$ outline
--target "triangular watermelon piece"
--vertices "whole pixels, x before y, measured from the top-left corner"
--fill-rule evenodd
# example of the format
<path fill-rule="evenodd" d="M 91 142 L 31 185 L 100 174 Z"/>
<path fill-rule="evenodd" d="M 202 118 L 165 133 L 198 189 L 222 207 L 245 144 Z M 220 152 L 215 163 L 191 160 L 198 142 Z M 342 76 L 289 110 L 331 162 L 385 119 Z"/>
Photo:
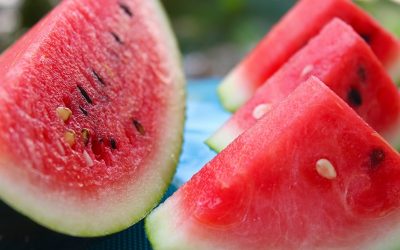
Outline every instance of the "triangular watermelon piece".
<path fill-rule="evenodd" d="M 298 50 L 307 44 L 308 40 L 317 34 L 323 26 L 329 22 L 335 17 L 342 19 L 354 28 L 369 44 L 378 58 L 383 64 L 392 77 L 394 81 L 400 80 L 400 45 L 397 39 L 386 31 L 374 20 L 366 13 L 359 8 L 350 0 L 300 0 L 263 39 L 254 50 L 250 52 L 248 56 L 234 68 L 221 84 L 218 91 L 223 105 L 228 111 L 235 111 L 252 97 L 257 88 L 262 85 L 277 70 Z"/>
<path fill-rule="evenodd" d="M 347 104 L 316 78 L 312 78 L 303 84 L 286 99 L 273 108 L 268 114 L 219 154 L 163 204 L 147 217 L 146 226 L 149 237 L 155 249 L 271 249 L 276 250 L 345 249 L 349 250 L 362 249 L 398 249 L 398 233 L 400 229 L 400 155 L 357 115 Z"/>
<path fill-rule="evenodd" d="M 334 19 L 314 38 L 304 48 L 299 51 L 261 87 L 256 91 L 255 95 L 232 116 L 207 142 L 210 147 L 218 151 L 224 148 L 240 134 L 252 125 L 276 103 L 282 100 L 288 95 L 303 81 L 311 75 L 315 75 L 324 82 L 345 101 L 372 127 L 393 145 L 397 147 L 400 143 L 399 123 L 400 119 L 400 97 L 396 87 L 369 47 L 351 27 L 339 19 Z"/>
<path fill-rule="evenodd" d="M 165 15 L 158 0 L 67 0 L 61 2 L 52 12 L 0 57 L 0 198 L 12 207 L 41 224 L 59 232 L 79 236 L 96 236 L 108 234 L 125 229 L 143 218 L 161 199 L 173 176 L 180 152 L 184 118 L 184 81 L 177 46 Z"/>

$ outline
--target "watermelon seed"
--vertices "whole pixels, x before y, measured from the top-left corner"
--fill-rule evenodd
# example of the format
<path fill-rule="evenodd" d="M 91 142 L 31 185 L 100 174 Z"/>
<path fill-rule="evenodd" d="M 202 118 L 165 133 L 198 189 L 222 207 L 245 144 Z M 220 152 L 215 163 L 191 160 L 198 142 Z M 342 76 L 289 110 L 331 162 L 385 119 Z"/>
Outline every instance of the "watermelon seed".
<path fill-rule="evenodd" d="M 378 148 L 374 149 L 373 149 L 370 155 L 370 159 L 371 167 L 374 169 L 376 169 L 378 165 L 382 163 L 384 161 L 385 157 L 385 153 L 382 149 Z"/>
<path fill-rule="evenodd" d="M 314 66 L 310 64 L 310 65 L 305 66 L 301 73 L 301 77 L 304 77 L 310 74 L 314 68 Z"/>
<path fill-rule="evenodd" d="M 110 32 L 114 38 L 116 42 L 120 43 L 118 44 L 123 44 L 123 42 L 119 36 L 115 33 L 114 32 Z"/>
<path fill-rule="evenodd" d="M 87 165 L 90 167 L 94 165 L 94 163 L 92 159 L 86 150 L 83 151 L 83 156 Z"/>
<path fill-rule="evenodd" d="M 365 83 L 367 79 L 367 73 L 364 67 L 362 66 L 360 66 L 357 71 L 357 73 L 360 79 L 363 83 Z"/>
<path fill-rule="evenodd" d="M 263 103 L 265 104 L 261 104 L 255 107 L 252 113 L 253 117 L 258 120 L 259 119 L 264 116 L 264 114 L 268 112 L 270 109 L 271 111 L 271 105 L 269 104 Z"/>
<path fill-rule="evenodd" d="M 90 130 L 86 128 L 84 128 L 84 130 L 83 128 L 81 132 L 82 136 L 83 142 L 85 146 L 89 144 L 88 143 L 90 138 Z"/>
<path fill-rule="evenodd" d="M 87 116 L 88 116 L 88 111 L 83 108 L 84 107 L 79 106 L 79 108 L 84 115 Z"/>
<path fill-rule="evenodd" d="M 352 87 L 349 92 L 347 97 L 350 103 L 357 107 L 362 105 L 362 98 L 360 92 L 356 88 Z"/>
<path fill-rule="evenodd" d="M 67 143 L 71 146 L 73 146 L 75 143 L 75 138 L 76 136 L 74 131 L 72 130 L 67 130 L 64 135 L 64 138 Z"/>
<path fill-rule="evenodd" d="M 371 42 L 371 37 L 369 35 L 365 34 L 360 34 L 360 35 L 366 43 L 370 44 Z"/>
<path fill-rule="evenodd" d="M 126 5 L 122 3 L 119 3 L 120 8 L 129 16 L 132 17 L 133 15 L 129 7 Z"/>
<path fill-rule="evenodd" d="M 117 143 L 115 139 L 114 138 L 110 138 L 110 145 L 113 150 L 117 149 Z"/>
<path fill-rule="evenodd" d="M 69 108 L 65 107 L 58 107 L 56 110 L 58 116 L 61 120 L 65 122 L 68 121 L 72 114 L 72 112 Z"/>
<path fill-rule="evenodd" d="M 89 104 L 93 104 L 93 102 L 88 94 L 84 88 L 79 85 L 77 85 L 78 88 L 81 94 Z"/>
<path fill-rule="evenodd" d="M 133 119 L 132 122 L 136 129 L 141 135 L 145 135 L 145 130 L 142 124 L 137 120 Z"/>
<path fill-rule="evenodd" d="M 331 180 L 334 180 L 337 176 L 336 170 L 330 161 L 326 159 L 321 159 L 317 161 L 316 166 L 316 170 L 321 177 Z"/>
<path fill-rule="evenodd" d="M 92 69 L 92 72 L 97 81 L 101 83 L 103 85 L 105 85 L 105 82 L 104 81 L 96 71 Z"/>

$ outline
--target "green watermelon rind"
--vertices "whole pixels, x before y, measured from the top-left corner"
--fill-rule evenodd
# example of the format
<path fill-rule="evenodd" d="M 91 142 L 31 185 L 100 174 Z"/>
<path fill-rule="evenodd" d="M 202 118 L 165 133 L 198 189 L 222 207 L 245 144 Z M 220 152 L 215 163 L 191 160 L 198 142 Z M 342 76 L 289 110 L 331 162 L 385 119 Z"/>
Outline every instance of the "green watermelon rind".
<path fill-rule="evenodd" d="M 251 97 L 252 93 L 245 93 L 249 91 L 249 90 L 238 83 L 246 80 L 240 78 L 237 72 L 231 72 L 221 83 L 217 89 L 217 93 L 220 101 L 225 110 L 232 113 L 236 111 Z"/>
<path fill-rule="evenodd" d="M 172 250 L 205 249 L 214 249 L 212 245 L 207 246 L 207 239 L 203 239 L 203 241 L 199 242 L 188 242 L 184 231 L 180 235 L 181 230 L 175 230 L 175 226 L 178 226 L 174 222 L 175 217 L 179 215 L 179 208 L 173 209 L 166 209 L 166 207 L 171 208 L 178 204 L 178 202 L 172 204 L 173 200 L 168 199 L 163 205 L 164 206 L 155 209 L 145 220 L 145 228 L 146 234 L 151 245 L 153 250 L 157 250 L 161 249 L 166 250 Z M 163 234 L 163 233 L 171 230 L 176 232 L 172 238 L 170 233 Z M 201 244 L 204 247 L 200 247 Z"/>
<path fill-rule="evenodd" d="M 114 225 L 104 225 L 93 223 L 92 226 L 86 227 L 84 222 L 78 221 L 72 224 L 76 226 L 68 226 L 70 219 L 65 211 L 66 218 L 56 218 L 50 214 L 52 211 L 44 211 L 37 213 L 36 211 L 40 210 L 39 206 L 33 207 L 31 202 L 35 202 L 35 197 L 31 197 L 31 193 L 26 190 L 15 188 L 10 190 L 10 187 L 17 185 L 12 182 L 11 176 L 0 176 L 0 198 L 3 202 L 37 223 L 41 225 L 57 232 L 73 236 L 84 237 L 95 237 L 109 235 L 123 230 L 140 221 L 154 209 L 163 197 L 173 179 L 182 149 L 183 137 L 183 132 L 185 120 L 185 105 L 186 93 L 185 86 L 186 82 L 182 70 L 181 55 L 171 26 L 162 4 L 158 0 L 154 0 L 154 8 L 157 12 L 160 23 L 163 27 L 164 33 L 167 37 L 166 41 L 170 46 L 169 53 L 173 55 L 173 64 L 170 68 L 175 70 L 175 78 L 174 85 L 176 89 L 175 94 L 176 99 L 172 100 L 173 104 L 170 107 L 170 114 L 172 118 L 176 114 L 171 111 L 177 111 L 179 118 L 176 118 L 176 122 L 170 123 L 177 135 L 168 134 L 168 145 L 170 145 L 169 151 L 164 144 L 160 145 L 160 151 L 163 150 L 165 154 L 160 158 L 160 154 L 155 157 L 155 164 L 159 164 L 157 170 L 164 171 L 160 176 L 151 175 L 164 181 L 161 183 L 156 183 L 157 187 L 147 194 L 146 208 L 141 211 L 136 212 L 132 212 L 129 206 L 121 210 L 118 214 L 123 214 L 123 223 L 117 223 Z M 0 160 L 0 166 L 5 166 L 12 167 L 12 162 L 3 156 Z M 130 204 L 137 202 L 133 200 Z M 131 197 L 135 194 L 131 194 Z"/>
<path fill-rule="evenodd" d="M 230 144 L 235 138 L 239 136 L 239 134 L 235 131 L 239 131 L 241 130 L 230 127 L 225 127 L 225 129 L 220 129 L 218 130 L 211 136 L 205 141 L 205 143 L 209 148 L 215 152 L 219 153 L 220 152 Z"/>

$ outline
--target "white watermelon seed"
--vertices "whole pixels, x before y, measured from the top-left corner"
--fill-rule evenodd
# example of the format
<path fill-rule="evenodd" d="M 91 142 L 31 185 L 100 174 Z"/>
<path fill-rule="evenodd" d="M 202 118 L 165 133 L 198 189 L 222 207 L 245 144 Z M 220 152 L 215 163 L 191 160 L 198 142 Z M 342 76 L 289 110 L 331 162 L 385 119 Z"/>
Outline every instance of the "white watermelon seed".
<path fill-rule="evenodd" d="M 312 65 L 308 65 L 306 66 L 305 66 L 301 73 L 301 77 L 304 77 L 308 75 L 314 68 L 314 66 Z"/>
<path fill-rule="evenodd" d="M 67 130 L 64 134 L 64 138 L 67 143 L 71 146 L 73 146 L 75 143 L 75 139 L 76 135 L 74 131 L 72 130 Z"/>
<path fill-rule="evenodd" d="M 90 167 L 94 165 L 94 163 L 92 159 L 86 150 L 83 151 L 83 156 L 87 165 Z"/>
<path fill-rule="evenodd" d="M 320 176 L 321 176 L 327 179 L 332 180 L 336 178 L 337 176 L 336 170 L 330 161 L 326 159 L 321 159 L 317 161 L 316 166 L 316 170 Z"/>
<path fill-rule="evenodd" d="M 72 112 L 69 108 L 65 107 L 58 107 L 56 110 L 58 116 L 61 120 L 65 122 L 68 121 L 72 114 Z"/>
<path fill-rule="evenodd" d="M 261 104 L 255 107 L 252 114 L 254 118 L 258 120 L 259 119 L 266 113 L 271 109 L 271 105 L 266 103 L 262 104 Z"/>

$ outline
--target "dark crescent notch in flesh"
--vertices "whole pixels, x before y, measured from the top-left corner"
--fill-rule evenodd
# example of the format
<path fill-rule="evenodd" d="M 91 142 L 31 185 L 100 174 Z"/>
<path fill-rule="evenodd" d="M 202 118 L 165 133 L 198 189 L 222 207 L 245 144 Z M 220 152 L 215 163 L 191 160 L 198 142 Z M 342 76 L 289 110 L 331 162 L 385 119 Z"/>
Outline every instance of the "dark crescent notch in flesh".
<path fill-rule="evenodd" d="M 370 154 L 370 161 L 371 169 L 376 169 L 385 159 L 385 154 L 384 150 L 383 150 L 379 148 L 376 148 L 372 150 Z"/>
<path fill-rule="evenodd" d="M 362 105 L 362 99 L 360 91 L 357 88 L 353 87 L 352 87 L 348 93 L 347 100 L 348 98 L 349 103 L 353 106 L 358 107 Z"/>
<path fill-rule="evenodd" d="M 120 43 L 118 44 L 123 44 L 123 42 L 119 36 L 115 33 L 114 32 L 110 32 L 114 38 L 116 42 Z"/>
<path fill-rule="evenodd" d="M 103 85 L 105 85 L 105 83 L 101 76 L 93 69 L 92 68 L 92 72 L 97 81 L 101 83 Z"/>
<path fill-rule="evenodd" d="M 89 104 L 93 104 L 93 102 L 89 95 L 83 87 L 79 85 L 77 85 L 78 88 L 81 94 L 84 98 Z"/>
<path fill-rule="evenodd" d="M 120 3 L 119 4 L 120 7 L 124 12 L 125 13 L 129 16 L 132 17 L 133 15 L 132 11 L 130 9 L 126 4 Z"/>

